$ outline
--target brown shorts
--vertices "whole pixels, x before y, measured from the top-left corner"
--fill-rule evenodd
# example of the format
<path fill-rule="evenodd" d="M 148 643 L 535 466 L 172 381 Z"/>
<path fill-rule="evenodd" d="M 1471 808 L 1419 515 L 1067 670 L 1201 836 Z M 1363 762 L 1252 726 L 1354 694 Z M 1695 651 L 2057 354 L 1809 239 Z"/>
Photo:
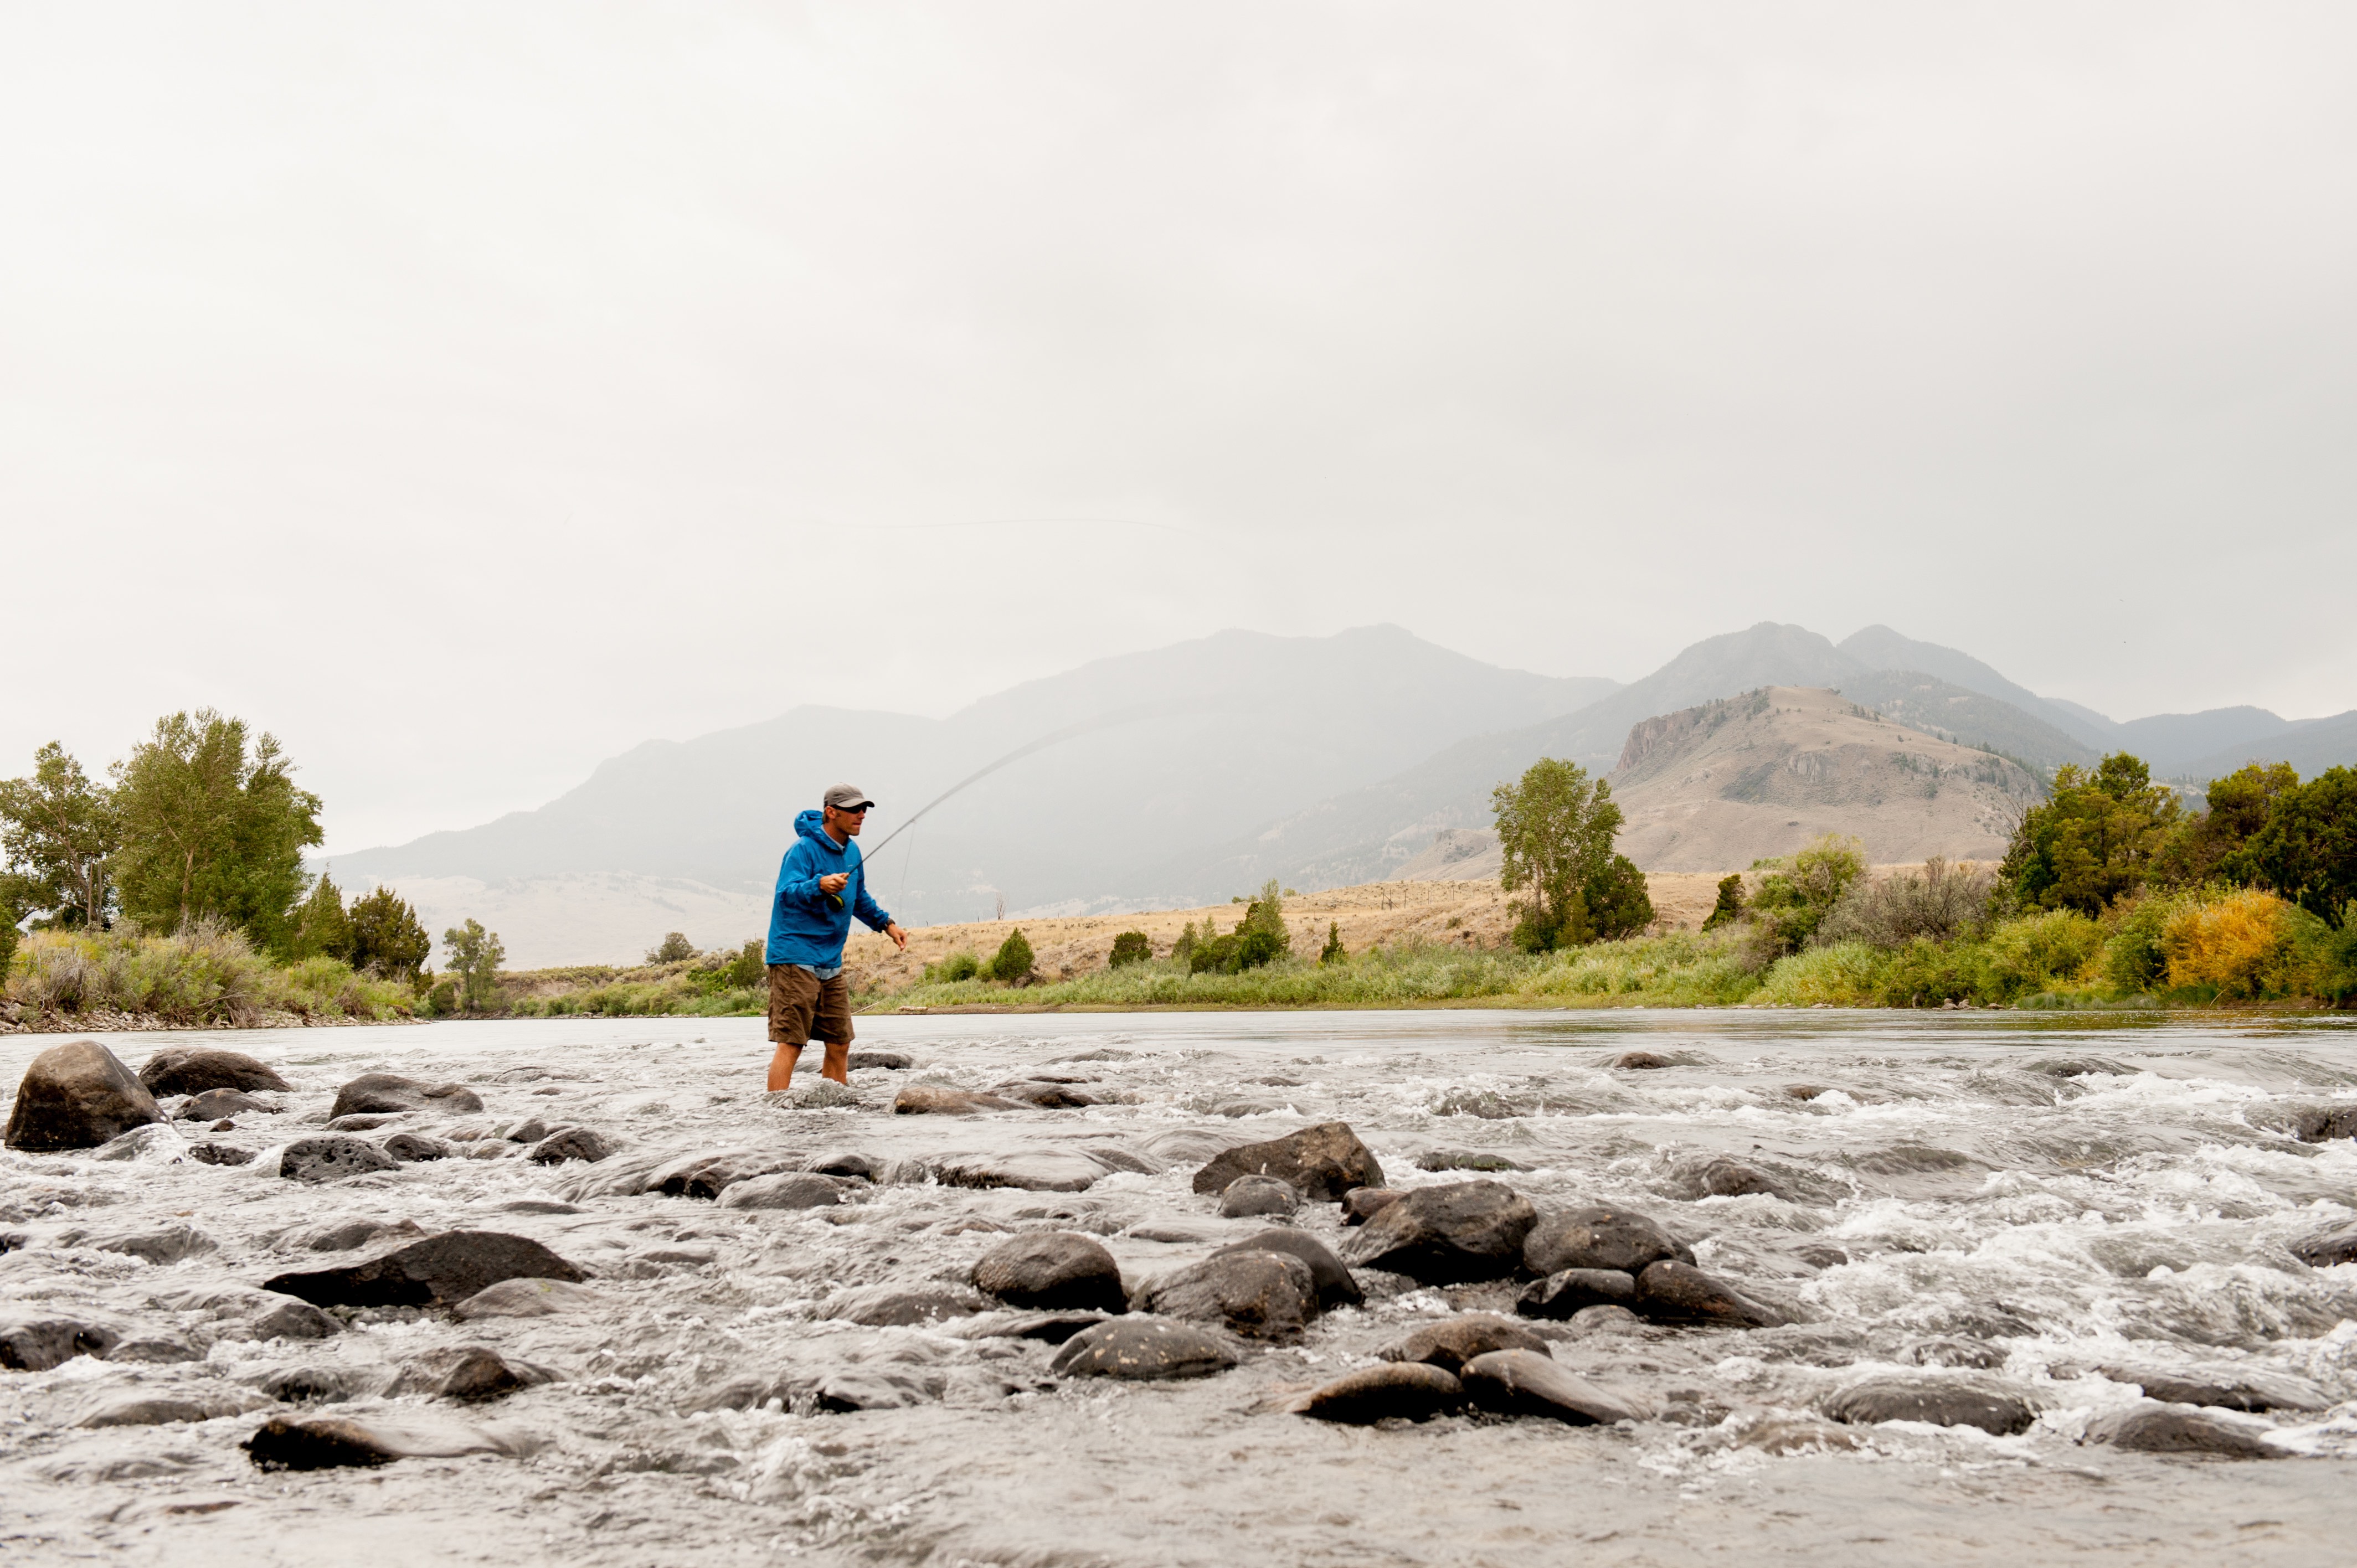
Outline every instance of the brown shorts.
<path fill-rule="evenodd" d="M 777 1044 L 803 1045 L 814 1038 L 828 1044 L 848 1044 L 854 1037 L 846 977 L 841 973 L 822 983 L 806 969 L 789 964 L 767 965 L 769 983 L 768 1032 L 770 1040 Z"/>

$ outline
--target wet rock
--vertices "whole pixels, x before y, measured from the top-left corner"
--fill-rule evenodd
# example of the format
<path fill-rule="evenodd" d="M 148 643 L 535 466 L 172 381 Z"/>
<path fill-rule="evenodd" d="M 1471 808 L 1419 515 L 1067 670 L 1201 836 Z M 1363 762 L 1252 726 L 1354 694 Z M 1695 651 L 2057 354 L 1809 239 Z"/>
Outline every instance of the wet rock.
<path fill-rule="evenodd" d="M 1085 1157 L 1103 1167 L 1108 1173 L 1125 1172 L 1146 1175 L 1158 1175 L 1164 1167 L 1160 1162 L 1120 1144 L 1092 1141 L 1078 1150 Z"/>
<path fill-rule="evenodd" d="M 2357 1136 L 2357 1104 L 2299 1108 L 2290 1115 L 2290 1129 L 2302 1143 L 2318 1144 Z"/>
<path fill-rule="evenodd" d="M 111 1051 L 94 1040 L 81 1040 L 50 1047 L 35 1056 L 21 1079 L 5 1129 L 5 1143 L 8 1148 L 35 1153 L 94 1148 L 106 1144 L 132 1129 L 161 1122 L 162 1115 L 151 1093 Z"/>
<path fill-rule="evenodd" d="M 1239 1146 L 1243 1141 L 1232 1133 L 1200 1127 L 1179 1127 L 1148 1134 L 1137 1140 L 1139 1146 L 1160 1160 L 1178 1164 L 1196 1164 L 1216 1159 L 1219 1155 Z"/>
<path fill-rule="evenodd" d="M 644 1190 L 689 1198 L 717 1199 L 730 1186 L 742 1181 L 795 1168 L 800 1163 L 797 1155 L 740 1149 L 701 1153 L 680 1157 L 655 1168 L 644 1182 Z"/>
<path fill-rule="evenodd" d="M 991 1092 L 1042 1109 L 1081 1108 L 1100 1104 L 1099 1097 L 1066 1084 L 1049 1081 L 1020 1080 L 996 1085 Z"/>
<path fill-rule="evenodd" d="M 1331 1249 L 1307 1232 L 1295 1229 L 1280 1227 L 1265 1230 L 1250 1238 L 1220 1248 L 1216 1254 L 1257 1250 L 1282 1252 L 1298 1259 L 1309 1268 L 1321 1311 L 1361 1304 L 1365 1296 L 1351 1273 Z"/>
<path fill-rule="evenodd" d="M 138 1258 L 160 1267 L 216 1249 L 216 1243 L 201 1232 L 188 1225 L 171 1225 L 154 1230 L 94 1239 L 86 1243 L 94 1249 Z"/>
<path fill-rule="evenodd" d="M 1290 1412 L 1331 1422 L 1366 1425 L 1385 1419 L 1424 1420 L 1464 1402 L 1465 1391 L 1458 1378 L 1444 1369 L 1416 1360 L 1362 1369 L 1321 1386 L 1286 1406 Z"/>
<path fill-rule="evenodd" d="M 587 1277 L 582 1270 L 539 1243 L 522 1237 L 491 1231 L 458 1230 L 412 1242 L 382 1255 L 339 1268 L 282 1274 L 266 1282 L 264 1288 L 322 1305 L 385 1306 L 452 1305 L 500 1282 L 511 1278 L 547 1278 L 578 1283 Z"/>
<path fill-rule="evenodd" d="M 422 1237 L 425 1232 L 412 1220 L 384 1221 L 369 1218 L 327 1223 L 310 1230 L 293 1233 L 287 1240 L 292 1244 L 304 1250 L 321 1251 L 350 1251 L 381 1240 L 398 1237 Z"/>
<path fill-rule="evenodd" d="M 549 1129 L 539 1117 L 531 1117 L 510 1127 L 504 1134 L 506 1141 L 522 1144 L 536 1144 L 549 1136 Z"/>
<path fill-rule="evenodd" d="M 577 1206 L 558 1200 L 543 1198 L 520 1198 L 504 1201 L 499 1205 L 500 1211 L 505 1213 L 557 1215 L 581 1213 L 586 1211 Z"/>
<path fill-rule="evenodd" d="M 99 1320 L 77 1315 L 21 1310 L 0 1317 L 0 1369 L 21 1371 L 47 1371 L 78 1356 L 104 1357 L 122 1337 L 117 1329 Z"/>
<path fill-rule="evenodd" d="M 1503 1155 L 1493 1153 L 1454 1149 L 1432 1149 L 1419 1155 L 1416 1163 L 1417 1168 L 1427 1172 L 1439 1173 L 1453 1171 L 1509 1172 L 1527 1171 L 1532 1167 Z"/>
<path fill-rule="evenodd" d="M 1846 1265 L 1851 1262 L 1849 1253 L 1841 1248 L 1828 1244 L 1811 1243 L 1793 1248 L 1793 1256 L 1813 1268 L 1822 1270 Z"/>
<path fill-rule="evenodd" d="M 947 1287 L 909 1287 L 884 1284 L 846 1290 L 829 1301 L 823 1316 L 869 1326 L 905 1326 L 967 1316 L 984 1310 L 985 1303 L 972 1293 Z"/>
<path fill-rule="evenodd" d="M 429 1112 L 443 1115 L 479 1113 L 484 1109 L 481 1100 L 474 1091 L 456 1083 L 431 1085 L 396 1075 L 379 1073 L 364 1075 L 341 1086 L 329 1112 L 331 1119 L 357 1113 Z"/>
<path fill-rule="evenodd" d="M 855 1049 L 849 1053 L 848 1067 L 854 1070 L 867 1069 L 888 1070 L 906 1070 L 914 1065 L 913 1058 L 904 1053 L 884 1050 Z"/>
<path fill-rule="evenodd" d="M 409 1457 L 457 1457 L 472 1454 L 513 1454 L 522 1444 L 497 1433 L 443 1421 L 399 1417 L 389 1413 L 359 1419 L 340 1417 L 272 1417 L 241 1445 L 256 1466 L 266 1471 L 378 1466 Z"/>
<path fill-rule="evenodd" d="M 951 1086 L 918 1083 L 904 1086 L 896 1095 L 892 1109 L 895 1114 L 927 1114 L 966 1115 L 986 1111 L 1025 1109 L 1023 1102 L 995 1094 L 967 1090 Z"/>
<path fill-rule="evenodd" d="M 503 1397 L 521 1389 L 554 1380 L 554 1372 L 528 1362 L 511 1362 L 489 1347 L 468 1346 L 430 1349 L 406 1365 L 386 1391 L 391 1394 L 413 1393 L 466 1402 L 480 1402 Z"/>
<path fill-rule="evenodd" d="M 1084 1192 L 1106 1174 L 1104 1167 L 1082 1154 L 1054 1150 L 1034 1150 L 1005 1154 L 945 1155 L 931 1162 L 931 1173 L 942 1186 L 978 1188 L 1008 1187 L 1039 1191 Z"/>
<path fill-rule="evenodd" d="M 1642 1331 L 1644 1325 L 1635 1313 L 1625 1307 L 1614 1305 L 1599 1305 L 1581 1308 L 1571 1316 L 1566 1326 L 1577 1338 L 1595 1335 L 1629 1334 Z"/>
<path fill-rule="evenodd" d="M 1132 1316 L 1110 1320 L 1071 1337 L 1050 1363 L 1050 1370 L 1059 1377 L 1104 1377 L 1130 1380 L 1166 1380 L 1211 1376 L 1237 1366 L 1241 1358 L 1223 1337 L 1189 1325 Z"/>
<path fill-rule="evenodd" d="M 184 1156 L 187 1146 L 178 1132 L 171 1126 L 160 1122 L 135 1128 L 111 1140 L 90 1154 L 89 1158 L 101 1161 L 135 1161 L 154 1155 L 171 1164 Z"/>
<path fill-rule="evenodd" d="M 404 1131 L 391 1134 L 382 1142 L 381 1148 L 396 1162 L 405 1164 L 432 1162 L 448 1157 L 454 1152 L 451 1145 L 441 1141 L 414 1132 Z"/>
<path fill-rule="evenodd" d="M 1728 1284 L 1690 1264 L 1664 1259 L 1647 1265 L 1637 1276 L 1638 1296 L 1635 1308 L 1645 1316 L 1659 1320 L 1734 1326 L 1772 1326 L 1787 1320 L 1780 1311 L 1748 1298 Z"/>
<path fill-rule="evenodd" d="M 1296 1335 L 1318 1309 L 1315 1280 L 1308 1264 L 1288 1253 L 1254 1250 L 1221 1253 L 1153 1281 L 1141 1290 L 1134 1305 L 1137 1310 L 1161 1316 L 1219 1324 L 1247 1337 L 1279 1338 Z"/>
<path fill-rule="evenodd" d="M 1011 1305 L 1041 1310 L 1095 1310 L 1120 1315 L 1128 1308 L 1117 1262 L 1109 1251 L 1092 1238 L 1071 1232 L 1021 1234 L 989 1249 L 974 1265 L 971 1279 L 977 1289 Z"/>
<path fill-rule="evenodd" d="M 360 1113 L 333 1118 L 326 1125 L 328 1132 L 353 1133 L 371 1132 L 404 1120 L 408 1112 L 390 1112 L 386 1113 Z"/>
<path fill-rule="evenodd" d="M 511 1278 L 489 1286 L 457 1304 L 452 1311 L 462 1321 L 558 1316 L 568 1313 L 599 1310 L 608 1305 L 605 1296 L 584 1285 L 549 1278 Z"/>
<path fill-rule="evenodd" d="M 2313 1268 L 2324 1268 L 2357 1261 L 2357 1220 L 2313 1234 L 2292 1245 L 2291 1252 Z"/>
<path fill-rule="evenodd" d="M 805 1074 L 790 1090 L 764 1093 L 762 1102 L 773 1108 L 796 1111 L 865 1110 L 865 1102 L 855 1089 L 826 1078 Z"/>
<path fill-rule="evenodd" d="M 226 1117 L 210 1123 L 208 1130 L 213 1132 L 228 1132 L 235 1130 L 235 1122 Z"/>
<path fill-rule="evenodd" d="M 308 1183 L 323 1183 L 371 1172 L 393 1170 L 398 1162 L 380 1145 L 345 1133 L 294 1140 L 281 1150 L 279 1176 Z"/>
<path fill-rule="evenodd" d="M 1534 1226 L 1524 1242 L 1523 1262 L 1531 1274 L 1546 1277 L 1568 1269 L 1610 1269 L 1635 1274 L 1652 1262 L 1667 1259 L 1692 1263 L 1693 1251 L 1647 1216 L 1618 1208 L 1585 1207 L 1549 1216 Z"/>
<path fill-rule="evenodd" d="M 607 1159 L 613 1152 L 613 1146 L 605 1136 L 588 1127 L 563 1126 L 549 1133 L 530 1152 L 529 1158 L 535 1163 L 551 1165 L 572 1161 L 594 1163 Z"/>
<path fill-rule="evenodd" d="M 199 1163 L 222 1166 L 241 1166 L 252 1163 L 258 1157 L 256 1151 L 208 1141 L 190 1145 L 187 1151 L 188 1157 Z"/>
<path fill-rule="evenodd" d="M 1816 1452 L 1855 1452 L 1861 1444 L 1857 1436 L 1839 1426 L 1807 1418 L 1772 1417 L 1756 1423 L 1742 1431 L 1736 1440 L 1738 1445 L 1779 1455 Z"/>
<path fill-rule="evenodd" d="M 1405 1274 L 1429 1285 L 1504 1277 L 1515 1272 L 1523 1261 L 1525 1240 L 1538 1218 L 1531 1203 L 1497 1182 L 1480 1180 L 1416 1189 L 1382 1209 L 1343 1243 L 1343 1260 L 1354 1267 L 1372 1267 Z"/>
<path fill-rule="evenodd" d="M 1245 1098 L 1224 1101 L 1212 1107 L 1211 1113 L 1232 1119 L 1238 1119 L 1272 1113 L 1281 1109 L 1276 1102 L 1269 1100 Z"/>
<path fill-rule="evenodd" d="M 1200 1194 L 1223 1193 L 1237 1177 L 1247 1175 L 1272 1176 L 1288 1182 L 1310 1202 L 1335 1202 L 1353 1187 L 1383 1186 L 1383 1176 L 1379 1162 L 1345 1122 L 1320 1123 L 1276 1139 L 1229 1148 L 1210 1160 L 1195 1174 L 1191 1189 Z"/>
<path fill-rule="evenodd" d="M 271 1307 L 261 1313 L 253 1320 L 252 1326 L 256 1337 L 263 1340 L 280 1339 L 322 1340 L 341 1332 L 343 1325 L 316 1306 L 301 1301 L 288 1301 Z"/>
<path fill-rule="evenodd" d="M 908 1408 L 939 1401 L 947 1382 L 940 1375 L 864 1365 L 834 1373 L 823 1380 L 814 1393 L 818 1410 L 834 1412 Z"/>
<path fill-rule="evenodd" d="M 1381 1348 L 1374 1353 L 1384 1360 L 1431 1364 L 1455 1374 L 1467 1362 L 1499 1350 L 1518 1349 L 1550 1355 L 1546 1341 L 1519 1323 L 1497 1314 L 1477 1313 L 1463 1315 L 1418 1327 L 1405 1337 Z"/>
<path fill-rule="evenodd" d="M 825 1176 L 802 1172 L 780 1172 L 731 1184 L 720 1196 L 717 1207 L 733 1209 L 797 1210 L 837 1206 L 841 1201 L 841 1193 L 835 1182 Z"/>
<path fill-rule="evenodd" d="M 2089 1423 L 2083 1441 L 2136 1452 L 2169 1454 L 2205 1454 L 2239 1460 L 2289 1457 L 2288 1451 L 2265 1441 L 2260 1430 L 2250 1424 L 2187 1405 L 2147 1403 L 2098 1416 Z"/>
<path fill-rule="evenodd" d="M 197 1095 L 218 1090 L 287 1092 L 293 1088 L 272 1069 L 249 1055 L 213 1047 L 170 1047 L 156 1053 L 138 1070 L 139 1082 L 154 1096 Z"/>
<path fill-rule="evenodd" d="M 1430 1108 L 1435 1114 L 1468 1116 L 1483 1120 L 1509 1120 L 1526 1114 L 1530 1108 L 1526 1102 L 1503 1096 L 1492 1090 L 1459 1089 L 1444 1093 L 1432 1102 Z"/>
<path fill-rule="evenodd" d="M 1980 1165 L 1984 1163 L 1960 1152 L 1917 1144 L 1900 1144 L 1858 1155 L 1851 1162 L 1857 1169 L 1873 1174 L 1889 1176 L 1958 1172 Z"/>
<path fill-rule="evenodd" d="M 205 1359 L 205 1351 L 186 1340 L 176 1337 L 143 1337 L 120 1342 L 107 1352 L 104 1359 L 111 1362 L 158 1365 L 182 1364 Z"/>
<path fill-rule="evenodd" d="M 2322 1387 L 2306 1379 L 2256 1369 L 2189 1368 L 2171 1369 L 2114 1365 L 2096 1369 L 2109 1380 L 2138 1385 L 2147 1399 L 2163 1403 L 2217 1408 L 2250 1412 L 2281 1409 L 2316 1412 L 2330 1408 L 2334 1401 Z"/>
<path fill-rule="evenodd" d="M 1677 1065 L 1672 1058 L 1653 1052 L 1640 1050 L 1621 1052 L 1608 1063 L 1610 1068 L 1624 1070 L 1659 1070 Z"/>
<path fill-rule="evenodd" d="M 2054 1078 L 2070 1078 L 2094 1075 L 2133 1076 L 2137 1069 L 2098 1057 L 2072 1057 L 2045 1059 L 2027 1064 L 2025 1070 Z"/>
<path fill-rule="evenodd" d="M 1921 1422 L 1943 1426 L 1973 1426 L 1996 1435 L 2011 1435 L 2028 1429 L 2035 1422 L 2036 1411 L 2024 1397 L 1961 1380 L 1925 1380 L 1885 1378 L 1870 1380 L 1841 1391 L 1824 1402 L 1824 1413 L 1846 1424 L 1859 1425 L 1898 1421 Z"/>
<path fill-rule="evenodd" d="M 1516 1311 L 1523 1316 L 1558 1320 L 1567 1319 L 1587 1307 L 1601 1305 L 1632 1307 L 1638 1296 L 1635 1277 L 1619 1270 L 1573 1269 L 1561 1271 L 1526 1287 L 1516 1300 Z"/>
<path fill-rule="evenodd" d="M 167 1395 L 132 1395 L 113 1399 L 89 1412 L 74 1424 L 86 1429 L 123 1426 L 144 1426 L 206 1421 L 216 1413 L 204 1403 L 189 1398 Z"/>
<path fill-rule="evenodd" d="M 1583 1380 L 1545 1354 L 1527 1349 L 1501 1349 L 1475 1358 L 1464 1364 L 1459 1375 L 1468 1396 L 1476 1405 L 1497 1413 L 1542 1416 L 1573 1424 L 1608 1424 L 1643 1419 L 1643 1412 L 1632 1402 Z"/>
<path fill-rule="evenodd" d="M 1913 1365 L 1946 1367 L 1992 1371 L 2004 1366 L 2008 1355 L 2003 1347 L 1978 1340 L 1955 1337 L 1940 1337 L 1912 1341 L 1902 1347 L 1896 1359 Z"/>
<path fill-rule="evenodd" d="M 232 1089 L 215 1089 L 192 1096 L 175 1111 L 172 1119 L 179 1121 L 212 1121 L 248 1112 L 274 1113 L 277 1108 L 256 1100 L 243 1091 Z"/>
<path fill-rule="evenodd" d="M 853 1151 L 834 1150 L 813 1156 L 805 1163 L 803 1169 L 813 1174 L 874 1183 L 878 1179 L 878 1165 L 868 1156 Z"/>
<path fill-rule="evenodd" d="M 1383 1187 L 1358 1187 L 1345 1194 L 1341 1200 L 1341 1219 L 1346 1226 L 1362 1226 L 1378 1212 L 1399 1199 L 1404 1195 L 1400 1190 Z"/>
<path fill-rule="evenodd" d="M 1712 1197 L 1765 1195 L 1789 1199 L 1792 1194 L 1766 1172 L 1753 1165 L 1727 1157 L 1715 1157 L 1682 1167 L 1673 1177 L 1673 1188 L 1679 1196 L 1693 1199 Z"/>
<path fill-rule="evenodd" d="M 1291 1184 L 1275 1176 L 1243 1176 L 1230 1183 L 1221 1198 L 1220 1214 L 1226 1219 L 1292 1214 L 1301 1204 L 1301 1195 Z"/>
<path fill-rule="evenodd" d="M 275 1369 L 264 1375 L 256 1386 L 263 1394 L 280 1402 L 297 1404 L 337 1403 L 373 1390 L 381 1375 L 345 1366 L 301 1366 Z"/>
<path fill-rule="evenodd" d="M 1018 1338 L 1060 1346 L 1078 1334 L 1110 1320 L 1107 1314 L 1092 1311 L 1065 1311 L 1025 1314 L 981 1314 L 957 1330 L 964 1337 L 978 1338 Z"/>

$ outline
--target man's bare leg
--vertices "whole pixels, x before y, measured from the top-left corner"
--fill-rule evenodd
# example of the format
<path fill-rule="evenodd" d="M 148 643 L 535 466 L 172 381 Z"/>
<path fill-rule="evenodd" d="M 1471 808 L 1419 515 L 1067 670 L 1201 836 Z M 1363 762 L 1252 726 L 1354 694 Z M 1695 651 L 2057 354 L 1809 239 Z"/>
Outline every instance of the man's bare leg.
<path fill-rule="evenodd" d="M 847 1086 L 848 1054 L 850 1042 L 826 1042 L 820 1076 Z"/>
<path fill-rule="evenodd" d="M 803 1047 L 802 1044 L 779 1042 L 768 1075 L 768 1088 L 770 1092 L 788 1089 Z M 834 1047 L 829 1047 L 829 1058 L 831 1062 Z"/>

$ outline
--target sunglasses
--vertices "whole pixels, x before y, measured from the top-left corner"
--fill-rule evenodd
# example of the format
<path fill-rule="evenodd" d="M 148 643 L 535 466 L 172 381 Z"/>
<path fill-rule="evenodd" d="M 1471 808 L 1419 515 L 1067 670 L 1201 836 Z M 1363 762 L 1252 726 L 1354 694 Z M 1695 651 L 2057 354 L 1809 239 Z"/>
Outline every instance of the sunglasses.
<path fill-rule="evenodd" d="M 872 809 L 872 802 L 856 806 L 829 808 L 844 814 L 853 814 L 863 815 Z"/>

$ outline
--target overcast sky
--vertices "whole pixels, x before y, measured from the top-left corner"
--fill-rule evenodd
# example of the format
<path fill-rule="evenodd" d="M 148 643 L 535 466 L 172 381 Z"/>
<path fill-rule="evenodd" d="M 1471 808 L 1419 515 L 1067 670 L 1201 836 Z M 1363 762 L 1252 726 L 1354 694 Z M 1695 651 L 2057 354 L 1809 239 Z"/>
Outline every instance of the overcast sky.
<path fill-rule="evenodd" d="M 328 848 L 350 850 L 538 804 L 640 739 L 688 736 L 813 701 L 940 714 L 1018 680 L 1232 626 L 1309 635 L 1385 619 L 1480 659 L 1558 674 L 1641 675 L 1695 639 L 1773 618 L 1840 637 L 1874 620 L 1975 652 L 2029 686 L 2119 716 L 2252 701 L 2297 717 L 2357 706 L 2357 11 L 2344 5 L 153 5 L 16 2 L 0 10 L 0 496 L 8 645 L 0 774 L 53 736 L 102 765 L 167 710 L 212 703 L 278 733 L 328 802 Z"/>

